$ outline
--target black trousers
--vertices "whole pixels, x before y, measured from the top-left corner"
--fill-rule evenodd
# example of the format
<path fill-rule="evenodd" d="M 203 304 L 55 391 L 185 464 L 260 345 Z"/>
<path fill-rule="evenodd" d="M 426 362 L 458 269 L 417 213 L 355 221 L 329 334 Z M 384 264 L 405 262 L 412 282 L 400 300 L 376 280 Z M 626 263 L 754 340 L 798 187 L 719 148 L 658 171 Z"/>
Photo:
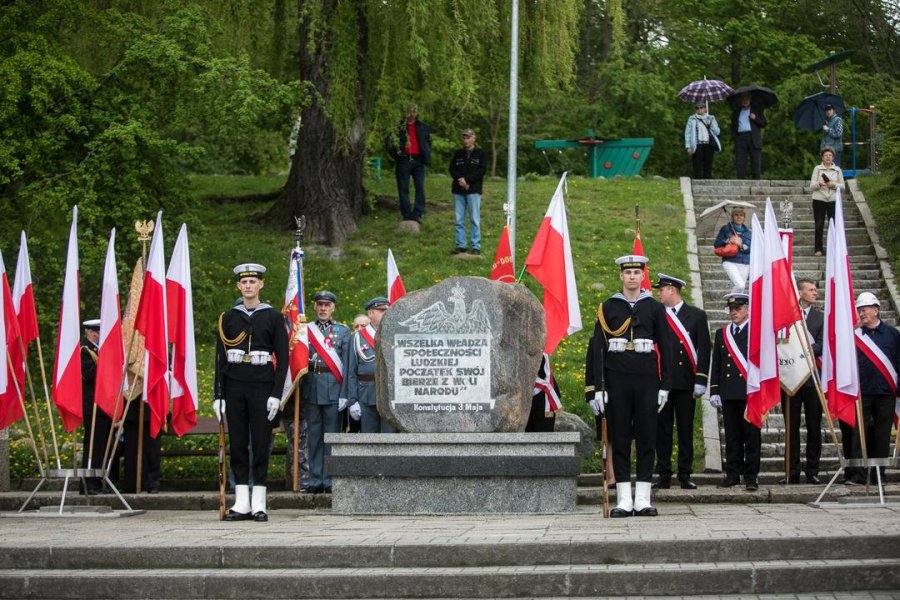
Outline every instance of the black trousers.
<path fill-rule="evenodd" d="M 738 179 L 744 179 L 746 172 L 746 164 L 749 157 L 751 167 L 752 179 L 757 180 L 761 179 L 761 158 L 762 150 L 754 148 L 752 141 L 752 137 L 749 131 L 744 133 L 738 133 L 735 142 L 736 174 Z"/>
<path fill-rule="evenodd" d="M 230 464 L 234 475 L 235 485 L 249 485 L 250 468 L 252 467 L 254 485 L 266 486 L 270 452 L 270 439 L 274 421 L 268 421 L 266 403 L 273 384 L 240 381 L 228 378 L 225 387 L 226 413 L 230 442 Z M 252 442 L 252 464 L 251 466 L 249 449 Z"/>
<path fill-rule="evenodd" d="M 869 396 L 863 395 L 861 399 L 863 415 L 863 427 L 858 422 L 854 432 L 851 458 L 862 459 L 862 449 L 860 437 L 860 430 L 865 432 L 867 454 L 868 458 L 884 458 L 889 456 L 890 448 L 892 422 L 894 413 L 895 401 L 892 396 Z M 853 472 L 865 477 L 865 468 L 853 468 Z M 882 474 L 884 473 L 884 467 L 880 467 Z"/>
<path fill-rule="evenodd" d="M 696 403 L 692 391 L 682 390 L 672 390 L 669 395 L 668 402 L 658 415 L 657 422 L 656 447 L 656 470 L 661 478 L 671 477 L 672 473 L 673 428 L 677 421 L 678 437 L 678 450 L 677 465 L 679 477 L 687 477 L 692 473 L 693 451 L 693 423 Z"/>
<path fill-rule="evenodd" d="M 817 200 L 812 200 L 815 226 L 815 232 L 814 236 L 815 244 L 815 251 L 824 252 L 823 237 L 824 239 L 824 227 L 826 220 L 826 212 L 828 219 L 835 219 L 836 203 Z"/>
<path fill-rule="evenodd" d="M 732 400 L 724 399 L 722 408 L 725 434 L 726 452 L 725 472 L 727 477 L 736 479 L 742 474 L 745 481 L 757 479 L 760 467 L 761 439 L 760 430 L 745 420 L 743 416 L 746 408 L 746 400 Z"/>
<path fill-rule="evenodd" d="M 158 491 L 160 486 L 161 470 L 161 455 L 162 433 L 154 439 L 150 437 L 149 421 L 144 423 L 143 436 L 144 440 L 141 450 L 141 491 Z M 137 420 L 130 421 L 126 420 L 124 428 L 124 437 L 123 451 L 124 457 L 124 475 L 122 481 L 121 491 L 128 493 L 136 492 L 139 429 Z M 145 414 L 149 414 L 149 408 L 145 406 Z M 131 403 L 134 409 L 138 400 Z"/>
<path fill-rule="evenodd" d="M 658 380 L 654 377 L 633 376 L 607 370 L 605 378 L 609 399 L 606 409 L 609 437 L 612 449 L 613 468 L 616 480 L 620 482 L 630 482 L 631 443 L 634 438 L 636 449 L 636 482 L 651 482 L 655 452 L 657 417 L 657 400 L 659 388 Z"/>
<path fill-rule="evenodd" d="M 692 157 L 692 163 L 693 171 L 692 175 L 694 179 L 712 179 L 712 165 L 715 152 L 715 144 L 711 142 L 704 144 L 698 144 Z"/>
<path fill-rule="evenodd" d="M 805 413 L 807 434 L 805 472 L 808 477 L 818 475 L 822 444 L 821 424 L 823 413 L 820 401 L 814 386 L 803 385 L 795 396 L 790 398 L 790 428 L 789 432 L 790 448 L 789 464 L 791 477 L 799 476 L 800 470 L 800 428 L 801 410 Z M 785 414 L 786 395 L 782 392 L 782 407 Z"/>
<path fill-rule="evenodd" d="M 556 415 L 552 413 L 547 417 L 545 412 L 546 402 L 544 393 L 540 393 L 532 396 L 532 402 L 528 420 L 525 429 L 526 432 L 553 432 L 555 429 L 555 423 Z"/>

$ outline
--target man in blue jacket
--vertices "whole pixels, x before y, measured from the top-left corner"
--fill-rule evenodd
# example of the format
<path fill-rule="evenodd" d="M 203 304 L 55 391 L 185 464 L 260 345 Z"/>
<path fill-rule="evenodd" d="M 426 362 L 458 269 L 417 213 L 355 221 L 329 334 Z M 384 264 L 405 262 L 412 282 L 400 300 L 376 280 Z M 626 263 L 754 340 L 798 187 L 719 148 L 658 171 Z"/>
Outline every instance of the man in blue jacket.
<path fill-rule="evenodd" d="M 414 221 L 421 223 L 425 210 L 425 172 L 430 160 L 431 142 L 429 129 L 427 124 L 417 118 L 417 106 L 411 105 L 407 108 L 405 121 L 398 128 L 396 146 L 393 139 L 388 139 L 387 152 L 394 159 L 401 215 L 404 221 Z M 412 177 L 415 189 L 415 204 L 411 209 L 409 199 L 409 177 Z"/>

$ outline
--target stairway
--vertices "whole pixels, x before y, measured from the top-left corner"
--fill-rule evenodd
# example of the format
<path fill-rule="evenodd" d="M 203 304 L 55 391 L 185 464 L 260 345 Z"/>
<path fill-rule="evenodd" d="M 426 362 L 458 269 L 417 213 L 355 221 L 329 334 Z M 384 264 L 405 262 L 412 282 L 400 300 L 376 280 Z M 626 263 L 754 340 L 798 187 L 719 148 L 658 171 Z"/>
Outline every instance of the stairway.
<path fill-rule="evenodd" d="M 816 282 L 819 292 L 819 309 L 824 307 L 825 257 L 814 257 L 814 223 L 811 198 L 807 181 L 772 180 L 768 181 L 714 180 L 693 180 L 690 187 L 697 216 L 706 208 L 724 201 L 735 200 L 752 203 L 758 207 L 758 217 L 763 223 L 766 198 L 771 199 L 779 224 L 783 227 L 782 202 L 792 203 L 793 210 L 791 226 L 794 232 L 793 257 L 793 270 L 797 278 L 809 278 Z M 879 260 L 862 216 L 850 193 L 846 191 L 842 204 L 847 242 L 855 293 L 873 292 L 881 303 L 881 319 L 893 326 L 897 321 L 897 308 L 893 303 L 883 277 Z M 723 296 L 731 291 L 731 283 L 721 266 L 721 259 L 715 255 L 712 247 L 715 237 L 715 233 L 710 236 L 698 237 L 697 243 L 704 307 L 709 318 L 711 333 L 729 321 Z M 784 424 L 780 406 L 775 408 L 763 427 L 761 473 L 784 473 Z M 838 464 L 837 452 L 831 440 L 830 432 L 824 429 L 821 468 L 822 473 L 833 473 Z M 724 457 L 724 436 L 720 430 L 721 448 Z M 805 446 L 805 423 L 800 427 Z M 805 449 L 801 445 L 801 469 Z M 825 234 L 827 240 L 828 227 L 826 223 Z M 747 225 L 751 224 L 748 216 Z"/>

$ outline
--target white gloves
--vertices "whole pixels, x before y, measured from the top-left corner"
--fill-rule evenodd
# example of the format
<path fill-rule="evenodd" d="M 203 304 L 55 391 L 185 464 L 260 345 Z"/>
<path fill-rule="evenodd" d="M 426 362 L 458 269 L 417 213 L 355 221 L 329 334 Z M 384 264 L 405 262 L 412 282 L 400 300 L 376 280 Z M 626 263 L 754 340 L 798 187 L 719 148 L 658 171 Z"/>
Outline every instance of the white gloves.
<path fill-rule="evenodd" d="M 358 402 L 356 402 L 349 407 L 349 415 L 353 420 L 358 421 L 361 419 L 361 408 Z"/>
<path fill-rule="evenodd" d="M 722 409 L 722 401 L 720 395 L 716 394 L 709 397 L 709 402 L 711 406 L 717 409 Z"/>
<path fill-rule="evenodd" d="M 658 395 L 658 413 L 662 411 L 668 400 L 669 392 L 668 390 L 659 390 Z"/>
<path fill-rule="evenodd" d="M 625 338 L 611 338 L 609 341 L 608 351 L 612 353 L 617 353 L 624 352 L 627 341 Z"/>
<path fill-rule="evenodd" d="M 595 416 L 598 416 L 605 412 L 605 408 L 608 401 L 608 393 L 605 391 L 599 391 L 594 393 L 594 398 L 589 401 L 589 404 Z"/>
<path fill-rule="evenodd" d="M 346 398 L 339 398 L 338 405 L 338 410 L 339 412 L 344 411 L 348 404 L 348 399 Z"/>
<path fill-rule="evenodd" d="M 279 409 L 280 405 L 280 399 L 275 397 L 269 397 L 267 401 L 266 406 L 268 413 L 267 417 L 269 421 L 273 421 Z"/>
<path fill-rule="evenodd" d="M 224 399 L 217 399 L 213 401 L 213 407 L 214 413 L 218 421 L 221 422 L 224 420 L 225 414 L 226 404 Z"/>
<path fill-rule="evenodd" d="M 694 398 L 698 398 L 702 397 L 706 390 L 706 386 L 701 384 L 695 384 L 694 387 L 693 394 Z"/>

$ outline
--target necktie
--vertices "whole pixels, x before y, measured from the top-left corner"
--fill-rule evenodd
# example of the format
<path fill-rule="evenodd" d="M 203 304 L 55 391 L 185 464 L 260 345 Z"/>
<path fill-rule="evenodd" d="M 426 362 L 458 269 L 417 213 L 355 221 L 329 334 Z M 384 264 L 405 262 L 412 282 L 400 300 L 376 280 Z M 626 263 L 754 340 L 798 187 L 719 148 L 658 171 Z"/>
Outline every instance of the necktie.
<path fill-rule="evenodd" d="M 737 325 L 733 325 L 732 328 L 732 335 L 735 336 L 737 335 L 739 331 L 739 327 Z"/>

